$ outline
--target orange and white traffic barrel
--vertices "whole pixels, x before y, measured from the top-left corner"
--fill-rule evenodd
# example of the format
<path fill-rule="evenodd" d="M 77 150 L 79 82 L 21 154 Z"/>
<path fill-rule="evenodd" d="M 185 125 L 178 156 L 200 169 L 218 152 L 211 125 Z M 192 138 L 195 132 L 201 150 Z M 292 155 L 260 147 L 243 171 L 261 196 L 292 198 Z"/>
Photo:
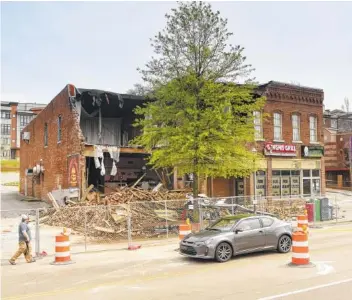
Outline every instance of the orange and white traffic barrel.
<path fill-rule="evenodd" d="M 179 225 L 179 239 L 181 240 L 187 235 L 191 233 L 191 225 L 189 224 L 183 224 Z"/>
<path fill-rule="evenodd" d="M 59 235 L 55 237 L 55 261 L 51 264 L 58 265 L 63 265 L 75 263 L 71 260 L 70 249 L 70 243 L 69 236 L 67 235 Z"/>
<path fill-rule="evenodd" d="M 310 260 L 308 242 L 308 236 L 306 233 L 299 231 L 293 233 L 292 238 L 292 259 L 291 264 L 297 266 L 302 265 L 306 265 L 310 264 Z"/>
<path fill-rule="evenodd" d="M 297 216 L 297 223 L 298 229 L 302 230 L 303 232 L 308 233 L 308 215 L 301 215 Z"/>

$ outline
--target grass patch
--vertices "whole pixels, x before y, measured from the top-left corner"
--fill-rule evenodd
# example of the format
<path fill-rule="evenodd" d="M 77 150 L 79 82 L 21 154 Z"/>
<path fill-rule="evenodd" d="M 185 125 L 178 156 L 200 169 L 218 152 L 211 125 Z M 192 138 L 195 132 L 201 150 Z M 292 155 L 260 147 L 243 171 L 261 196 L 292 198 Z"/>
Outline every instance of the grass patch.
<path fill-rule="evenodd" d="M 1 172 L 8 172 L 15 171 L 19 170 L 20 166 L 20 161 L 18 160 L 2 160 L 0 161 L 1 165 Z"/>
<path fill-rule="evenodd" d="M 19 182 L 9 182 L 1 184 L 4 186 L 8 186 L 17 187 L 19 186 Z"/>

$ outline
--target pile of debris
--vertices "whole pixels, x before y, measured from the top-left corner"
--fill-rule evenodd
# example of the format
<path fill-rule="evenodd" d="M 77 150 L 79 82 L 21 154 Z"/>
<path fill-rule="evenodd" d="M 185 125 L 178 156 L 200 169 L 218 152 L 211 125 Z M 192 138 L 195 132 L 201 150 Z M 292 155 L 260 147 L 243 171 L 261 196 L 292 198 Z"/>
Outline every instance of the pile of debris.
<path fill-rule="evenodd" d="M 192 205 L 188 205 L 186 198 L 186 191 L 164 191 L 158 190 L 150 191 L 139 188 L 132 187 L 128 188 L 122 188 L 101 198 L 99 193 L 93 192 L 89 193 L 89 188 L 78 202 L 70 201 L 64 206 L 60 206 L 52 199 L 54 208 L 43 211 L 40 217 L 40 222 L 51 226 L 68 227 L 78 234 L 86 234 L 89 238 L 100 239 L 107 241 L 126 240 L 128 236 L 128 228 L 130 228 L 132 237 L 145 238 L 164 236 L 167 230 L 169 235 L 173 234 L 177 235 L 177 227 L 188 218 L 195 223 L 212 221 L 221 216 L 240 213 L 255 213 L 273 216 L 286 220 L 303 213 L 305 209 L 305 199 L 286 200 L 260 201 L 254 210 L 254 205 L 232 205 L 228 207 L 220 207 L 216 205 L 202 204 L 202 200 L 198 203 L 202 208 L 202 216 L 199 215 L 199 209 Z"/>
<path fill-rule="evenodd" d="M 185 208 L 186 200 L 186 191 L 150 191 L 137 188 L 123 188 L 102 198 L 95 192 L 82 196 L 87 199 L 77 202 L 69 201 L 67 205 L 62 207 L 55 205 L 55 199 L 52 200 L 54 208 L 43 211 L 40 217 L 40 223 L 53 226 L 68 227 L 74 231 L 82 235 L 86 232 L 89 237 L 117 238 L 127 239 L 128 225 L 128 216 L 130 216 L 131 224 L 132 236 L 146 237 L 157 236 L 161 233 L 155 230 L 156 227 L 171 226 L 180 223 Z"/>

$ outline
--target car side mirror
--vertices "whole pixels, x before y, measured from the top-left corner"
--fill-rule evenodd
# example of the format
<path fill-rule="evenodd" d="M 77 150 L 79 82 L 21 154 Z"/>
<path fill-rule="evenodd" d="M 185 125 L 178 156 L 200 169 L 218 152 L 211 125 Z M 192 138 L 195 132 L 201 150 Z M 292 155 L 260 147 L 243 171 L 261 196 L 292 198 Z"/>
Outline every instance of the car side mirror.
<path fill-rule="evenodd" d="M 239 232 L 243 232 L 243 229 L 239 228 L 235 229 L 235 234 L 238 234 Z"/>

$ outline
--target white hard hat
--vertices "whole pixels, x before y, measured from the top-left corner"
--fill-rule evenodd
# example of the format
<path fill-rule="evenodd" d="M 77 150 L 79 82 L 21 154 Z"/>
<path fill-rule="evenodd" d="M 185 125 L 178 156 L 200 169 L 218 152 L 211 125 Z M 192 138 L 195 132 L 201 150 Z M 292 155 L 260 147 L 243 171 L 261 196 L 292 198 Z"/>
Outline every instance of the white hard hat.
<path fill-rule="evenodd" d="M 30 218 L 26 215 L 24 214 L 21 216 L 22 220 L 26 220 Z"/>

